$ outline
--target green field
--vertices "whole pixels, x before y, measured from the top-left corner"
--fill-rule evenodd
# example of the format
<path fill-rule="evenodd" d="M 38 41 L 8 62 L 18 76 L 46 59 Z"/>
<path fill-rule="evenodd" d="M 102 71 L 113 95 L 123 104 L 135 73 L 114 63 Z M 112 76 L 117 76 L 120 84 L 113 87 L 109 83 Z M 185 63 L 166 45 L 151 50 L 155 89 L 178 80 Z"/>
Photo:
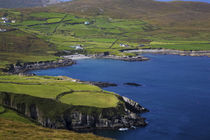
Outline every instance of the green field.
<path fill-rule="evenodd" d="M 46 19 L 45 18 L 49 19 L 47 18 L 62 18 L 66 15 L 62 13 L 54 13 L 56 12 L 52 13 L 44 12 L 40 12 L 38 13 L 32 13 L 31 12 L 30 17 L 42 18 Z"/>
<path fill-rule="evenodd" d="M 32 96 L 37 97 L 52 99 L 56 99 L 59 94 L 60 97 L 60 94 L 68 92 L 70 93 L 59 98 L 57 99 L 61 101 L 62 102 L 68 104 L 73 105 L 92 106 L 102 108 L 116 107 L 119 101 L 115 94 L 108 92 L 103 91 L 103 90 L 96 86 L 81 83 L 73 82 L 72 79 L 66 77 L 62 78 L 56 77 L 45 77 L 39 76 L 41 77 L 34 76 L 30 77 L 26 76 L 21 76 L 11 75 L 9 76 L 0 76 L 0 92 L 9 92 L 19 94 L 23 94 Z"/>
<path fill-rule="evenodd" d="M 199 51 L 210 50 L 210 41 L 175 41 L 177 42 L 173 41 L 171 41 L 166 42 L 151 42 L 150 44 L 151 48 L 163 48 L 167 49 L 182 50 L 188 50 Z"/>
<path fill-rule="evenodd" d="M 92 106 L 104 108 L 109 107 L 113 107 L 117 106 L 118 101 L 117 97 L 112 94 L 108 93 L 94 92 L 74 92 L 70 94 L 65 95 L 59 100 L 63 103 L 75 105 Z"/>
<path fill-rule="evenodd" d="M 49 19 L 48 18 L 47 23 L 54 23 L 62 21 L 61 20 L 61 18 L 51 18 L 53 19 Z"/>

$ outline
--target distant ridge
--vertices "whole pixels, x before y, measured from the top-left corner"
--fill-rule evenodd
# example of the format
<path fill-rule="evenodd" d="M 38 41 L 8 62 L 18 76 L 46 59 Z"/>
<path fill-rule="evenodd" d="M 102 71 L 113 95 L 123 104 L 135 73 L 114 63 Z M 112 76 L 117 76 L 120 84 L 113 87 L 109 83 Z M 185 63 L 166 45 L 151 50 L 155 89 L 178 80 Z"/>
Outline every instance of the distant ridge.
<path fill-rule="evenodd" d="M 52 4 L 60 3 L 62 1 L 58 0 L 0 0 L 0 8 L 18 8 L 33 7 L 39 7 L 46 6 Z"/>
<path fill-rule="evenodd" d="M 192 28 L 194 29 L 197 27 L 201 30 L 209 28 L 210 22 L 210 3 L 197 2 L 181 1 L 183 2 L 178 1 L 172 2 L 160 2 L 153 0 L 75 0 L 71 2 L 61 3 L 57 5 L 49 6 L 49 10 L 56 12 L 72 13 L 79 16 L 96 16 L 100 15 L 107 16 L 115 18 L 134 19 L 140 19 L 148 21 L 152 24 L 157 24 L 162 26 L 166 25 L 170 27 L 180 27 L 186 29 Z M 42 8 L 41 10 L 47 10 Z"/>

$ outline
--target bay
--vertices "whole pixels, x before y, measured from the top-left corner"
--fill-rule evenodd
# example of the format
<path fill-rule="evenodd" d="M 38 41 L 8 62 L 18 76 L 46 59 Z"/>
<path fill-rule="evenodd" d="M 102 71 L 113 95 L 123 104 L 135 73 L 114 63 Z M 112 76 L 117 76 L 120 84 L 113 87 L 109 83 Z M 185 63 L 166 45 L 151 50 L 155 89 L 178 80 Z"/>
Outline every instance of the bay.
<path fill-rule="evenodd" d="M 30 71 L 38 75 L 47 75 L 56 76 L 63 75 L 82 80 L 89 81 L 98 81 L 111 82 L 119 85 L 116 87 L 112 87 L 104 88 L 105 90 L 112 91 L 132 99 L 140 103 L 141 105 L 150 110 L 150 112 L 141 115 L 147 119 L 148 124 L 147 126 L 122 132 L 110 130 L 110 131 L 101 130 L 93 132 L 98 135 L 109 137 L 121 140 L 137 140 L 141 139 L 150 140 L 158 139 L 165 140 L 171 139 L 172 140 L 187 140 L 185 139 L 195 140 L 199 139 L 206 140 L 210 140 L 210 70 L 210 58 L 206 57 L 196 57 L 172 55 L 145 54 L 144 56 L 149 57 L 150 61 L 138 62 L 129 62 L 106 59 L 92 59 L 78 60 L 76 65 L 65 67 L 42 70 Z M 141 84 L 144 86 L 138 87 L 123 85 L 127 82 L 132 82 Z"/>

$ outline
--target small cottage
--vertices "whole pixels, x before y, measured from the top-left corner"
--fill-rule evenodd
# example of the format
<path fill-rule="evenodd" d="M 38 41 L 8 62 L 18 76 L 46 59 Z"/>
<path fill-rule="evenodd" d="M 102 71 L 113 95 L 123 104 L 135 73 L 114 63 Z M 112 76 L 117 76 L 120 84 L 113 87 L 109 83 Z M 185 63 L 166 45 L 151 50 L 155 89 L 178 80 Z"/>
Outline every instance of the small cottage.
<path fill-rule="evenodd" d="M 84 22 L 85 25 L 89 25 L 91 23 L 87 21 Z"/>
<path fill-rule="evenodd" d="M 121 47 L 129 47 L 129 45 L 124 44 L 120 44 Z"/>
<path fill-rule="evenodd" d="M 11 23 L 16 23 L 16 20 L 11 20 Z"/>
<path fill-rule="evenodd" d="M 5 21 L 7 21 L 9 19 L 5 17 L 0 18 Z"/>
<path fill-rule="evenodd" d="M 6 32 L 8 30 L 4 29 L 1 29 L 0 27 L 0 32 Z"/>
<path fill-rule="evenodd" d="M 70 47 L 75 49 L 76 50 L 82 50 L 84 48 L 80 45 L 75 45 L 77 46 L 70 46 Z"/>

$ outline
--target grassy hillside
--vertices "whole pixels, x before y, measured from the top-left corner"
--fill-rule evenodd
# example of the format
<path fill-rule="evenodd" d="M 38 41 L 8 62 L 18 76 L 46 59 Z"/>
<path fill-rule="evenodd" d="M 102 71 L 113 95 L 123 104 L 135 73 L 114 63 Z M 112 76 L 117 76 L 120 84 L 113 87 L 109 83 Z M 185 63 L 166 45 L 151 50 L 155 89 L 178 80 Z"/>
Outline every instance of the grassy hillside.
<path fill-rule="evenodd" d="M 52 60 L 57 59 L 54 54 L 64 54 L 67 52 L 70 54 L 78 52 L 78 53 L 93 54 L 105 52 L 116 55 L 133 55 L 129 54 L 121 53 L 120 50 L 125 49 L 158 48 L 165 48 L 183 50 L 210 50 L 210 43 L 209 10 L 210 4 L 189 2 L 173 2 L 167 3 L 139 0 L 134 1 L 138 7 L 126 0 L 121 1 L 115 0 L 109 3 L 113 3 L 110 8 L 107 2 L 104 1 L 96 2 L 98 0 L 86 1 L 82 1 L 79 0 L 62 4 L 55 7 L 40 8 L 12 10 L 4 9 L 0 10 L 0 16 L 7 15 L 8 18 L 16 20 L 16 23 L 1 24 L 1 28 L 8 28 L 12 31 L 4 32 L 0 32 L 1 38 L 0 42 L 1 58 L 1 67 L 5 67 L 8 63 L 14 63 L 18 61 L 28 62 L 35 61 Z M 76 51 L 70 46 L 76 46 L 80 45 L 85 49 Z M 102 13 L 93 15 L 98 12 L 92 10 L 99 8 L 100 6 Z M 83 3 L 88 6 L 86 8 L 82 7 Z M 127 47 L 120 45 L 124 43 Z M 113 10 L 118 8 L 118 12 Z M 76 11 L 80 8 L 80 12 Z M 85 24 L 86 21 L 90 24 Z M 88 7 L 91 7 L 91 11 Z"/>
<path fill-rule="evenodd" d="M 58 130 L 45 128 L 34 124 L 34 123 L 13 111 L 8 109 L 6 109 L 6 112 L 2 113 L 1 114 L 1 109 L 0 112 L 0 139 L 14 140 L 14 139 L 18 140 L 27 139 L 30 137 L 31 140 L 41 139 L 56 140 L 68 140 L 70 139 L 79 140 L 104 140 L 108 138 L 99 137 L 89 133 L 85 134 L 82 134 L 70 131 L 64 130 Z M 4 107 L 2 107 L 0 106 L 0 109 Z"/>
<path fill-rule="evenodd" d="M 161 25 L 169 25 L 171 26 L 176 23 L 175 27 L 176 26 L 183 25 L 187 24 L 192 25 L 195 23 L 199 23 L 203 25 L 208 25 L 209 21 L 210 4 L 206 3 L 196 2 L 185 2 L 181 1 L 177 2 L 159 2 L 152 0 L 131 0 L 133 1 L 125 0 L 76 0 L 68 3 L 59 4 L 61 5 L 55 7 L 51 10 L 54 10 L 73 13 L 79 15 L 105 15 L 117 18 L 124 18 L 128 19 L 132 18 L 137 19 L 145 19 Z M 208 21 L 208 23 L 204 23 L 203 21 Z M 199 24 L 198 26 L 202 27 Z"/>
<path fill-rule="evenodd" d="M 0 0 L 0 8 L 17 8 L 32 7 L 45 6 L 49 4 L 55 4 L 61 1 L 59 0 Z"/>
<path fill-rule="evenodd" d="M 81 45 L 84 49 L 78 53 L 99 53 L 108 51 L 112 54 L 117 55 L 132 55 L 122 53 L 119 51 L 126 48 L 120 45 L 123 44 L 130 46 L 126 49 L 139 49 L 143 46 L 149 48 L 164 48 L 184 50 L 210 50 L 210 25 L 210 4 L 195 2 L 159 2 L 151 0 L 113 0 L 109 1 L 101 0 L 78 0 L 70 2 L 64 3 L 53 6 L 42 8 L 31 8 L 11 10 L 13 9 L 0 9 L 0 16 L 6 16 L 11 19 L 16 20 L 16 24 L 1 24 L 0 28 L 11 30 L 7 32 L 0 32 L 0 61 L 1 59 L 0 67 L 4 67 L 8 64 L 17 62 L 18 61 L 29 62 L 34 61 L 53 60 L 58 58 L 53 55 L 59 52 L 76 52 L 69 46 Z M 89 22 L 89 24 L 85 26 L 84 22 Z"/>
<path fill-rule="evenodd" d="M 20 30 L 11 30 L 13 31 L 4 32 L 0 32 L 0 61 L 0 66 L 1 68 L 4 67 L 8 64 L 15 63 L 18 61 L 23 62 L 29 62 L 51 60 L 55 60 L 57 57 L 54 56 L 53 53 L 55 49 L 54 47 L 49 45 L 48 43 L 41 39 L 35 36 L 28 33 L 26 33 Z"/>

